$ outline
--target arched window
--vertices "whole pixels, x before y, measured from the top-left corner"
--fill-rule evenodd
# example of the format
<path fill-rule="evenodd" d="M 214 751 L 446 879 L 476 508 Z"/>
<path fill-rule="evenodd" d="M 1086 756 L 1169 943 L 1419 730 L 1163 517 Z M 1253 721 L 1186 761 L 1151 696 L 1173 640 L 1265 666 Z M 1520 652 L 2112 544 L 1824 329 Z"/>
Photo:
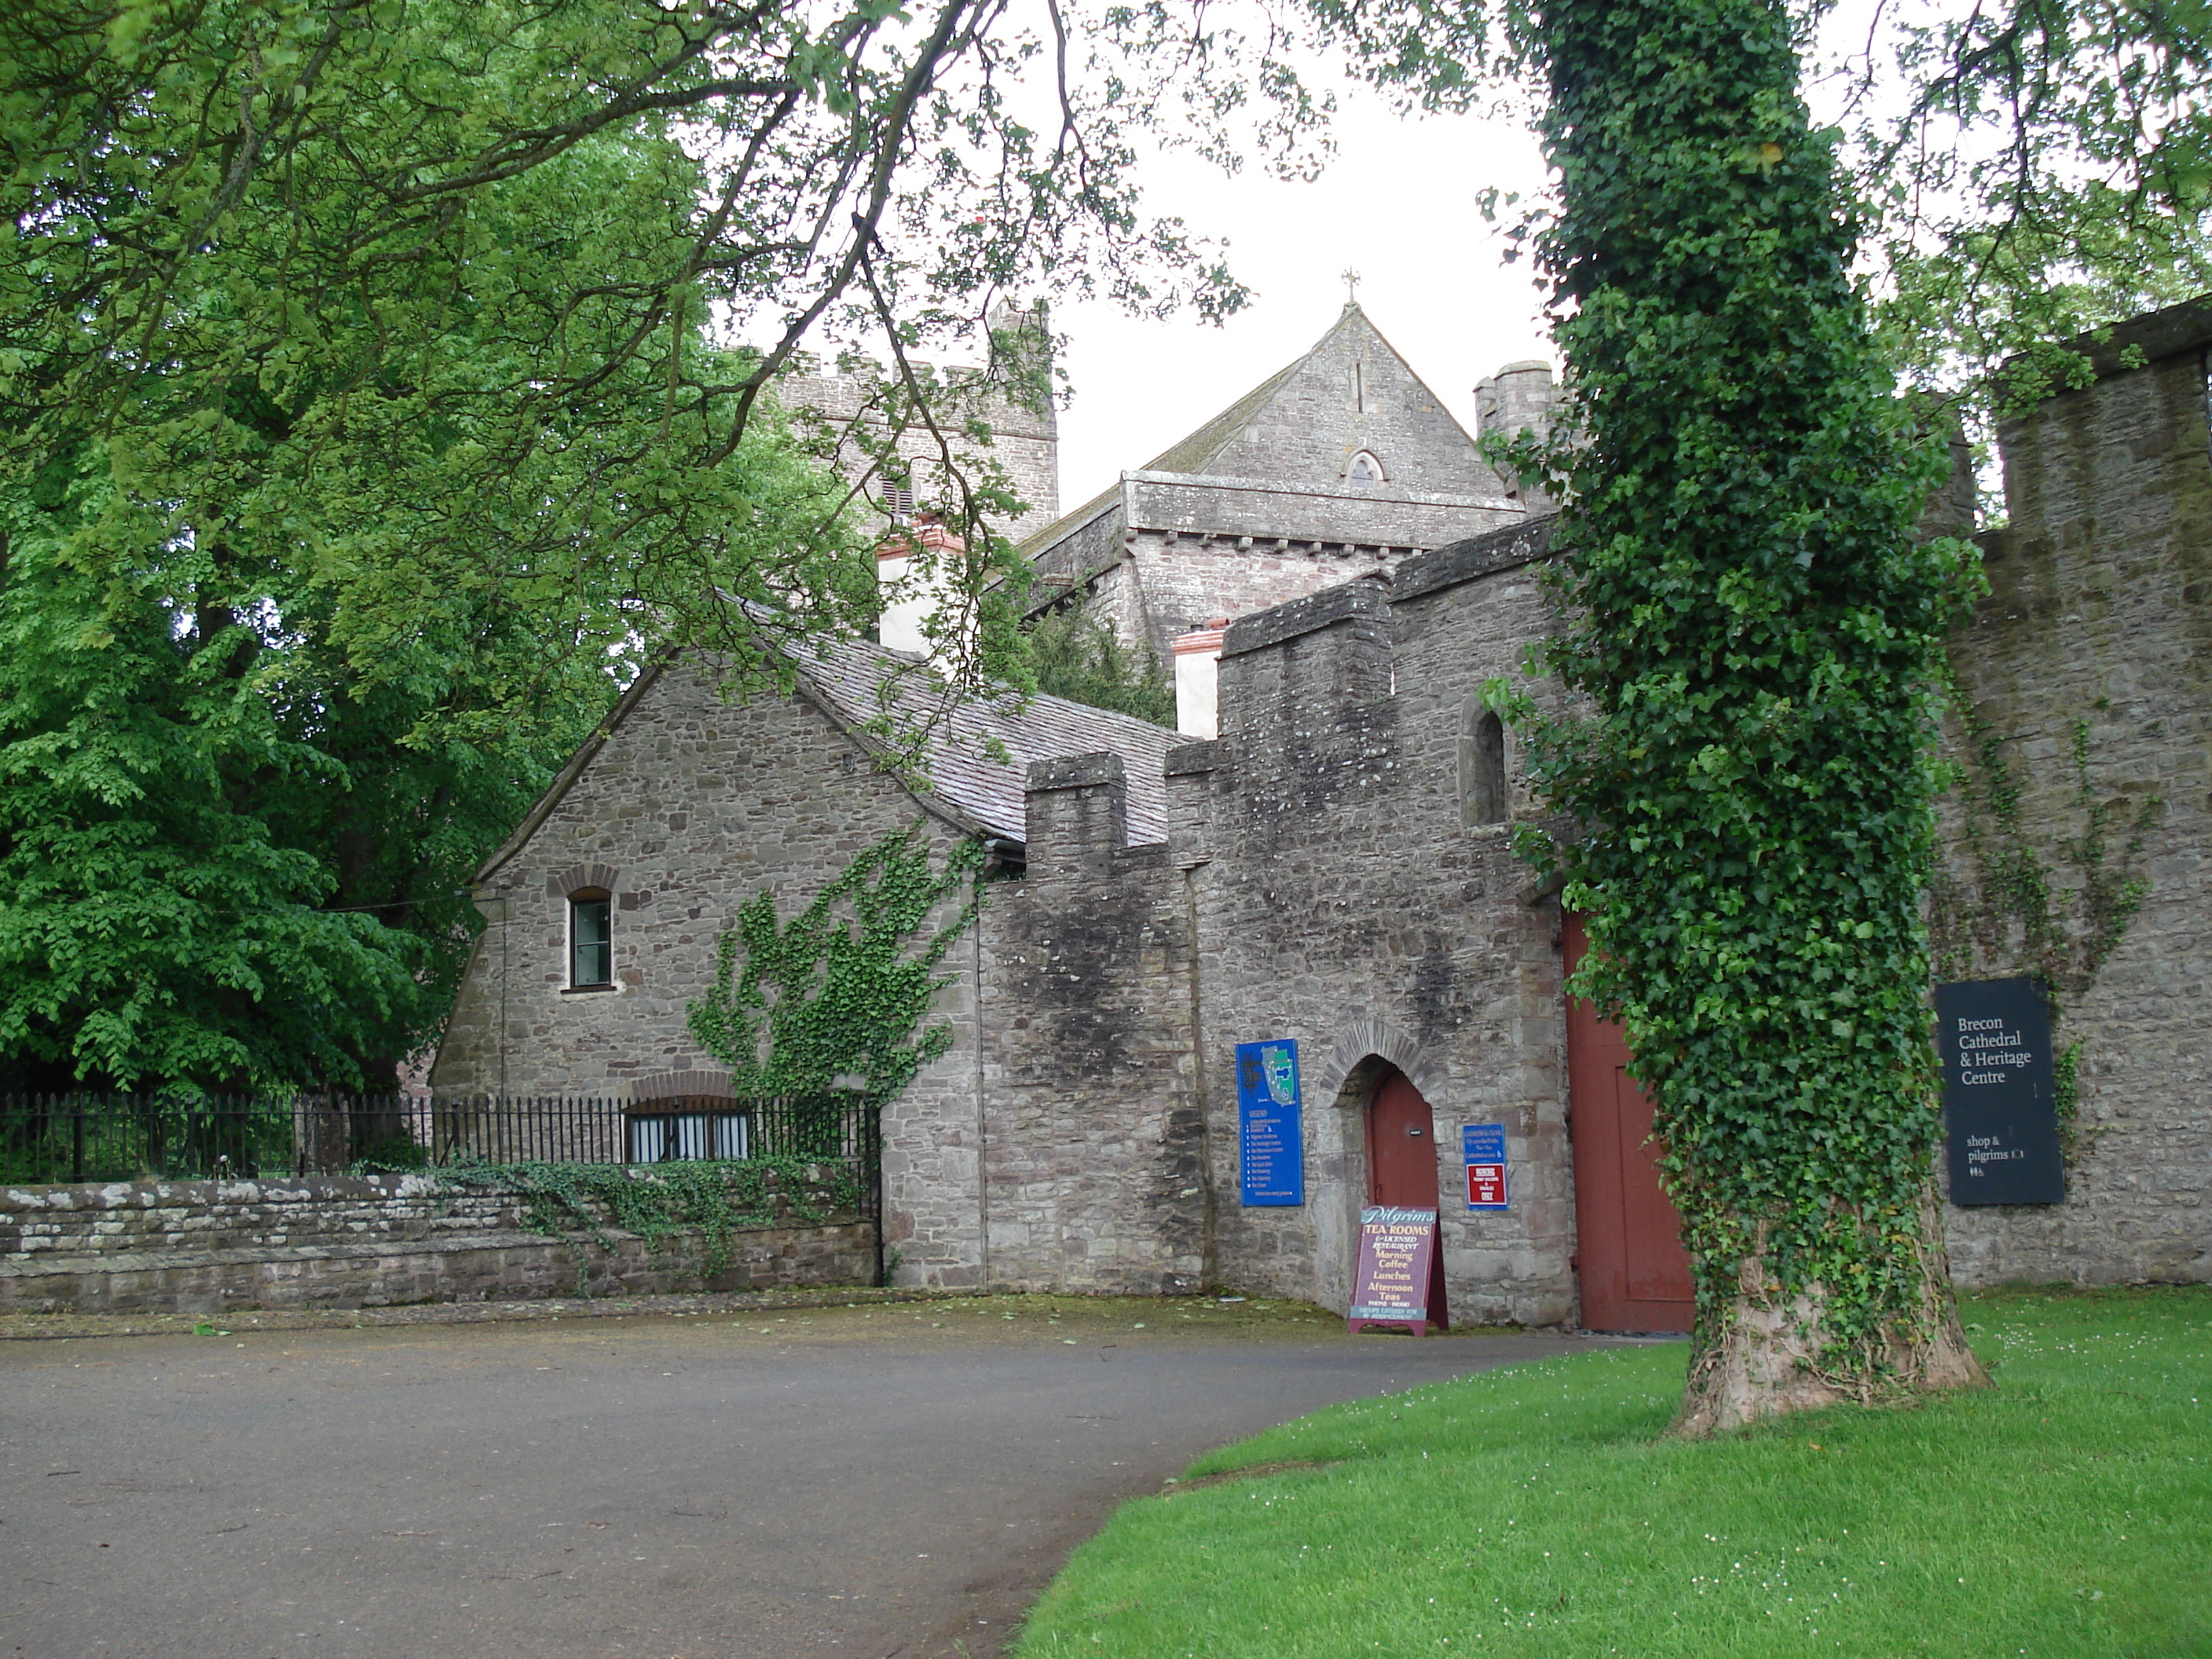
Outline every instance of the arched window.
<path fill-rule="evenodd" d="M 611 895 L 603 889 L 584 887 L 569 895 L 569 959 L 572 989 L 611 987 Z"/>
<path fill-rule="evenodd" d="M 1361 451 L 1353 457 L 1347 470 L 1347 481 L 1353 488 L 1372 488 L 1385 482 L 1383 471 L 1378 459 L 1371 452 Z"/>
<path fill-rule="evenodd" d="M 1459 779 L 1463 828 L 1471 829 L 1505 823 L 1509 816 L 1509 797 L 1505 768 L 1504 736 L 1499 715 L 1484 707 L 1480 698 L 1470 698 L 1465 706 L 1459 749 Z"/>

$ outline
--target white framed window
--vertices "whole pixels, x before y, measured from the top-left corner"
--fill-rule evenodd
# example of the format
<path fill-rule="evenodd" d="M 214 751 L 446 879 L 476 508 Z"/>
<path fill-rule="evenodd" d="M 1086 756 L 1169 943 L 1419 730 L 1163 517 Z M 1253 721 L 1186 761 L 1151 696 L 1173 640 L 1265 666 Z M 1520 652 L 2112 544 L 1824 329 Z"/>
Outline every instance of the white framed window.
<path fill-rule="evenodd" d="M 611 896 L 603 890 L 585 888 L 569 895 L 569 969 L 571 988 L 611 988 Z"/>
<path fill-rule="evenodd" d="M 1346 471 L 1347 482 L 1354 488 L 1372 488 L 1387 482 L 1380 460 L 1370 452 L 1363 450 L 1353 456 Z"/>
<path fill-rule="evenodd" d="M 672 1161 L 732 1160 L 750 1156 L 750 1114 L 732 1109 L 729 1100 L 691 1098 L 647 1103 L 632 1108 L 626 1115 L 626 1159 L 629 1164 L 642 1164 Z"/>

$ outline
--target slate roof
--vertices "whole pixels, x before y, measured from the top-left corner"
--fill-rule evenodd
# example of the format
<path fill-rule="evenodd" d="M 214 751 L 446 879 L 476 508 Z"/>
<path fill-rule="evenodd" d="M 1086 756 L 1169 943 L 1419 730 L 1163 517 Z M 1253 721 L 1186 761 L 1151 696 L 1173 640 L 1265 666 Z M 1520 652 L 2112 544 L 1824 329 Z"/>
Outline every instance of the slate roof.
<path fill-rule="evenodd" d="M 865 641 L 842 641 L 794 649 L 802 679 L 836 720 L 872 747 L 881 746 L 865 728 L 887 714 L 896 724 L 929 722 L 922 762 L 929 792 L 994 836 L 1026 842 L 1024 774 L 1031 762 L 1110 750 L 1122 757 L 1127 777 L 1127 840 L 1132 846 L 1161 843 L 1168 839 L 1164 766 L 1166 751 L 1187 738 L 1141 720 L 1042 694 L 1018 706 L 1012 697 L 994 702 L 958 698 L 912 658 Z M 1008 754 L 1006 762 L 994 758 L 989 748 L 994 738 Z"/>
<path fill-rule="evenodd" d="M 1041 694 L 1018 708 L 1012 698 L 994 702 L 959 699 L 927 672 L 917 659 L 863 641 L 780 644 L 795 660 L 803 688 L 817 705 L 872 751 L 883 752 L 887 743 L 869 728 L 887 714 L 896 726 L 929 721 L 916 795 L 941 804 L 965 829 L 1026 843 L 1025 772 L 1031 762 L 1109 751 L 1121 755 L 1125 767 L 1127 845 L 1152 845 L 1168 840 L 1164 767 L 1166 750 L 1187 740 L 1179 734 L 1139 720 Z M 671 658 L 648 665 L 599 727 L 587 738 L 507 839 L 479 866 L 471 882 L 482 884 L 524 848 L 586 771 L 611 734 L 659 680 Z M 992 757 L 992 739 L 1006 750 L 1006 761 Z"/>

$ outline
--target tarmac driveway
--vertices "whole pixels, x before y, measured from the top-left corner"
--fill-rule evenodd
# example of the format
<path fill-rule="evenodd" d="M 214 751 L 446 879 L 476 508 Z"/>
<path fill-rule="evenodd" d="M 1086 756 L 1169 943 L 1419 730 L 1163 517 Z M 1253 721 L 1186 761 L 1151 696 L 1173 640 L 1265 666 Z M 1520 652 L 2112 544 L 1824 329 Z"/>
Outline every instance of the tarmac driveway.
<path fill-rule="evenodd" d="M 0 1655 L 8 1659 L 890 1659 L 992 1655 L 1065 1557 L 1124 1498 L 1152 1491 L 1203 1450 L 1331 1402 L 1587 1346 L 1577 1339 L 1529 1335 L 1363 1336 L 1294 1308 L 1026 1297 L 784 1312 L 366 1329 L 288 1330 L 0 1344 Z"/>

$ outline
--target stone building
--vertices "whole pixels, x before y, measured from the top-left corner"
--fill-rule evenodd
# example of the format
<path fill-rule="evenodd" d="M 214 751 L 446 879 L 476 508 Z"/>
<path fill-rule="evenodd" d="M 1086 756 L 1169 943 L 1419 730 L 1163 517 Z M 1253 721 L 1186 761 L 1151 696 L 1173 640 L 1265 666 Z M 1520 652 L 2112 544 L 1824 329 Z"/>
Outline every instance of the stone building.
<path fill-rule="evenodd" d="M 2136 869 L 2149 887 L 2119 946 L 2085 993 L 2070 998 L 2057 1041 L 2080 1040 L 2081 1148 L 2069 1167 L 2064 1204 L 1950 1211 L 1954 1271 L 1972 1282 L 2212 1279 L 2212 435 L 2207 420 L 2212 299 L 2149 314 L 2079 343 L 2094 376 L 2082 389 L 2056 392 L 2002 427 L 2005 527 L 1979 538 L 1990 592 L 1952 647 L 1960 703 L 1950 723 L 1954 754 L 1973 759 L 1976 726 L 2001 740 L 2031 848 L 2047 867 L 2057 906 L 2082 917 L 2080 893 L 2091 873 L 2078 855 L 2093 801 L 2106 807 L 2106 876 L 2117 872 L 2141 808 L 2156 798 Z M 1956 805 L 1948 817 L 1950 874 L 1970 883 L 1973 863 Z M 2002 911 L 1990 919 L 2016 938 L 2020 919 Z M 2021 972 L 2002 952 L 1983 966 Z"/>
<path fill-rule="evenodd" d="M 999 473 L 1026 507 L 992 527 L 1018 544 L 1059 517 L 1057 416 L 1048 390 L 1044 316 L 1000 306 L 989 320 L 1002 360 L 980 368 L 918 363 L 914 369 L 936 402 L 928 417 L 915 403 L 898 373 L 877 362 L 850 356 L 830 359 L 804 353 L 776 382 L 776 398 L 803 425 L 823 438 L 836 468 L 860 483 L 864 492 L 893 522 L 903 522 L 918 508 L 947 505 L 956 471 L 972 480 Z M 969 435 L 971 422 L 989 432 L 987 441 Z"/>
<path fill-rule="evenodd" d="M 1177 637 L 1372 572 L 1389 572 L 1403 559 L 1528 517 L 1519 481 L 1502 478 L 1437 398 L 1353 302 L 1310 350 L 1111 488 L 1031 535 L 1021 549 L 1038 571 L 1037 609 L 1078 604 L 1111 623 L 1125 642 L 1147 644 L 1165 661 Z M 1480 388 L 1480 408 L 1504 430 L 1541 426 L 1548 414 L 1553 383 L 1546 364 L 1512 364 Z"/>
<path fill-rule="evenodd" d="M 684 1030 L 684 1010 L 709 983 L 717 933 L 764 886 L 788 915 L 888 830 L 920 821 L 937 843 L 986 836 L 1004 874 L 951 958 L 938 1011 L 953 1041 L 885 1112 L 885 1215 L 902 1283 L 1157 1292 L 1225 1285 L 1346 1305 L 1362 1204 L 1439 1200 L 1445 1289 L 1454 1319 L 1681 1329 L 1687 1289 L 1617 1040 L 1561 991 L 1579 930 L 1510 855 L 1509 826 L 1532 811 L 1512 742 L 1476 695 L 1550 624 L 1540 575 L 1550 526 L 1417 400 L 1419 383 L 1351 311 L 1319 349 L 1107 496 L 1042 533 L 1064 575 L 1143 638 L 1171 640 L 1248 592 L 1279 599 L 1218 629 L 1217 738 L 1200 742 L 1058 701 L 961 710 L 932 753 L 928 781 L 898 781 L 875 767 L 869 713 L 932 694 L 910 658 L 859 645 L 801 659 L 797 694 L 732 707 L 683 660 L 644 679 L 479 878 L 483 934 L 433 1077 L 440 1090 L 689 1095 L 726 1087 Z M 2097 351 L 2094 385 L 2051 398 L 2004 430 L 2008 526 L 1984 541 L 1994 590 L 1958 643 L 1961 702 L 2017 759 L 2030 835 L 2045 849 L 2081 834 L 2082 800 L 2160 795 L 2140 855 L 2149 898 L 2063 1030 L 2081 1040 L 2086 1137 L 2060 1206 L 1949 1212 L 1955 1269 L 1963 1279 L 2212 1279 L 2212 1110 L 2201 1026 L 2211 944 L 2205 696 L 2212 459 L 2205 399 L 2212 306 L 2147 318 Z M 1238 1044 L 1297 1044 L 1304 1201 L 1248 1205 L 1241 1190 Z M 1226 516 L 1169 528 L 1146 502 L 1183 499 L 1224 514 L 1270 442 L 1283 467 L 1336 468 L 1335 482 L 1263 490 L 1286 515 L 1334 499 L 1355 529 L 1290 536 L 1255 516 L 1250 549 Z M 1510 1194 L 1504 1208 L 1469 1207 L 1458 1138 L 1468 1126 L 1502 1132 Z M 579 895 L 604 896 L 611 921 L 604 984 L 577 984 L 572 917 Z M 1360 453 L 1426 486 L 1398 497 L 1346 489 Z M 1548 407 L 1529 379 L 1486 393 L 1503 417 L 1534 424 Z M 1307 441 L 1289 432 L 1301 386 L 1327 432 Z M 1356 398 L 1392 386 L 1398 436 Z M 2086 721 L 2087 796 L 2071 762 L 2075 722 Z"/>

